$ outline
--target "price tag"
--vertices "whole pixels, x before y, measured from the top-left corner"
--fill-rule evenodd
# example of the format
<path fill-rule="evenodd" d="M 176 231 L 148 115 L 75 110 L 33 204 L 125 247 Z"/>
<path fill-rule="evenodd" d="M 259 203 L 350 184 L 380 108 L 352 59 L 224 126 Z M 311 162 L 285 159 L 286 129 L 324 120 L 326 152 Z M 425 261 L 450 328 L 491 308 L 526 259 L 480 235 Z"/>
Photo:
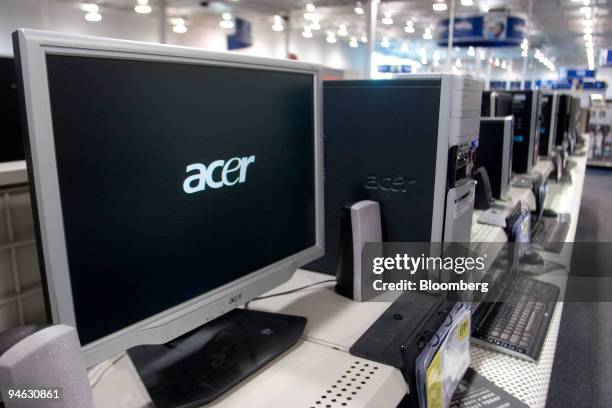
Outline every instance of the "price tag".
<path fill-rule="evenodd" d="M 469 318 L 468 320 L 467 318 L 462 321 L 461 322 L 458 329 L 457 334 L 459 341 L 464 341 L 465 337 L 469 335 Z"/>

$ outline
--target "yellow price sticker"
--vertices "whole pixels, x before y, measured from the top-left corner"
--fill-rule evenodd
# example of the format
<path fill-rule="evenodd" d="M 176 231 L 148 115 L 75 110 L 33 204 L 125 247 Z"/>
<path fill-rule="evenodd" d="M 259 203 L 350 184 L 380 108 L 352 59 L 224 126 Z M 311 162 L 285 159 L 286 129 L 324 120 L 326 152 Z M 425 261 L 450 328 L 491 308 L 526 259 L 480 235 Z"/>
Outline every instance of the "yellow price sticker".
<path fill-rule="evenodd" d="M 427 404 L 428 408 L 443 408 L 442 393 L 441 359 L 441 353 L 437 352 L 426 371 L 426 388 Z"/>
<path fill-rule="evenodd" d="M 466 318 L 459 324 L 458 333 L 457 331 L 458 338 L 461 342 L 462 341 L 466 338 L 465 337 L 469 335 L 469 320 L 470 319 Z"/>

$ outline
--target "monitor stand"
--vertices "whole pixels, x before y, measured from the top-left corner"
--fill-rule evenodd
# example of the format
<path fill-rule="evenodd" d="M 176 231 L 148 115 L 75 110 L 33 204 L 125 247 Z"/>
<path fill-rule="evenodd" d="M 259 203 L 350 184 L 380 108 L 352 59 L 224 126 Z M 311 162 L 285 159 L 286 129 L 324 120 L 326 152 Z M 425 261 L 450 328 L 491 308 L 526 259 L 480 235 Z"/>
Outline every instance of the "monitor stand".
<path fill-rule="evenodd" d="M 144 345 L 129 349 L 128 353 L 156 408 L 171 407 L 189 408 L 202 406 L 214 400 L 262 367 L 296 343 L 303 333 L 307 319 L 303 317 L 240 309 L 236 309 L 182 336 L 162 345 Z"/>

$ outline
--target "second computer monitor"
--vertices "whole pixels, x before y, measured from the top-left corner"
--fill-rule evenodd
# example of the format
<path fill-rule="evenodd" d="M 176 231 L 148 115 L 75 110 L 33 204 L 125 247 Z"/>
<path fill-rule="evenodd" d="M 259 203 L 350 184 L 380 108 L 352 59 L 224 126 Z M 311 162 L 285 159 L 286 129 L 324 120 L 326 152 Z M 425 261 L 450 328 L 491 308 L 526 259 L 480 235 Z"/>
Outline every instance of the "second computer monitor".
<path fill-rule="evenodd" d="M 558 104 L 559 96 L 555 93 L 547 93 L 542 95 L 542 101 L 541 120 L 539 132 L 539 154 L 542 156 L 551 156 L 554 148 L 556 135 L 556 123 L 558 115 Z"/>
<path fill-rule="evenodd" d="M 489 118 L 481 118 L 479 144 L 476 154 L 475 163 L 476 168 L 483 166 L 486 168 L 491 184 L 492 193 L 494 198 L 500 199 L 507 191 L 512 174 L 512 152 L 513 116 L 505 116 L 507 117 Z"/>
<path fill-rule="evenodd" d="M 572 99 L 571 95 L 565 94 L 558 94 L 558 102 L 557 117 L 555 137 L 555 144 L 559 146 L 563 145 L 569 129 Z"/>

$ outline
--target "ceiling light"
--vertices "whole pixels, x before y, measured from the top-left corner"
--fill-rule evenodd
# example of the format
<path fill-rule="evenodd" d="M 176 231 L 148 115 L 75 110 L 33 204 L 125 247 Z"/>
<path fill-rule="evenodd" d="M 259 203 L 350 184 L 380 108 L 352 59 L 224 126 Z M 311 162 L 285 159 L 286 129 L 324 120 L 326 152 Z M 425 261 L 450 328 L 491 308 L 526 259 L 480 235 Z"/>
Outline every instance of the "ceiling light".
<path fill-rule="evenodd" d="M 85 3 L 81 5 L 81 9 L 89 13 L 98 13 L 99 11 L 99 7 L 97 4 L 93 3 Z"/>
<path fill-rule="evenodd" d="M 187 32 L 188 30 L 185 24 L 178 24 L 177 25 L 173 25 L 172 29 L 175 33 L 182 34 Z"/>
<path fill-rule="evenodd" d="M 326 41 L 331 44 L 336 43 L 337 40 L 335 34 L 331 31 L 327 33 Z"/>
<path fill-rule="evenodd" d="M 592 27 L 585 27 L 583 30 L 584 33 L 587 34 L 592 34 L 593 32 L 593 31 Z"/>
<path fill-rule="evenodd" d="M 473 6 L 474 4 L 473 0 L 461 0 L 461 5 L 466 6 Z"/>
<path fill-rule="evenodd" d="M 499 59 L 500 58 L 495 58 L 494 63 L 495 66 L 498 67 L 502 64 L 501 63 Z"/>
<path fill-rule="evenodd" d="M 468 49 L 468 53 L 467 51 L 468 56 L 473 56 L 471 57 L 475 56 L 475 50 L 473 46 L 470 46 Z"/>
<path fill-rule="evenodd" d="M 234 22 L 231 14 L 226 12 L 222 14 L 222 19 L 219 24 L 221 28 L 228 29 L 234 28 Z"/>
<path fill-rule="evenodd" d="M 585 34 L 583 37 L 585 41 L 592 41 L 592 35 L 590 34 Z"/>
<path fill-rule="evenodd" d="M 390 44 L 388 37 L 383 37 L 381 43 L 380 42 L 381 47 L 386 48 L 387 48 L 391 45 Z"/>
<path fill-rule="evenodd" d="M 455 66 L 457 67 L 461 67 L 462 65 L 462 63 L 460 59 L 458 57 L 455 62 Z"/>
<path fill-rule="evenodd" d="M 350 41 L 349 42 L 349 46 L 353 48 L 357 48 L 359 45 L 358 41 L 356 37 L 351 37 Z"/>
<path fill-rule="evenodd" d="M 409 26 L 407 25 L 404 29 L 405 32 L 411 34 L 415 32 L 415 30 L 414 26 Z"/>
<path fill-rule="evenodd" d="M 274 21 L 274 22 L 272 26 L 273 31 L 277 32 L 281 32 L 284 31 L 284 26 L 283 22 L 284 22 L 283 18 L 279 15 L 276 15 L 273 17 Z"/>
<path fill-rule="evenodd" d="M 316 8 L 313 3 L 308 3 L 306 6 L 306 11 L 310 13 L 314 13 L 316 9 Z"/>
<path fill-rule="evenodd" d="M 446 3 L 442 0 L 442 1 L 437 0 L 432 6 L 433 10 L 436 11 L 446 11 L 448 7 L 447 7 Z"/>
<path fill-rule="evenodd" d="M 102 20 L 102 16 L 99 12 L 99 7 L 97 4 L 93 3 L 86 3 L 81 6 L 82 10 L 86 11 L 86 13 L 84 17 L 87 21 L 92 22 L 98 22 Z"/>
<path fill-rule="evenodd" d="M 137 0 L 137 4 L 134 8 L 135 12 L 139 14 L 147 14 L 151 13 L 152 9 L 150 5 L 148 4 L 148 0 Z"/>
<path fill-rule="evenodd" d="M 338 31 L 337 29 L 337 34 L 342 37 L 344 37 L 348 35 L 348 33 L 347 28 L 345 24 L 341 24 L 339 27 Z"/>
<path fill-rule="evenodd" d="M 313 36 L 310 26 L 305 26 L 303 32 L 302 31 L 302 36 L 305 38 L 312 38 Z"/>
<path fill-rule="evenodd" d="M 484 61 L 486 58 L 486 52 L 485 54 L 484 50 L 480 50 L 480 60 Z"/>
<path fill-rule="evenodd" d="M 382 23 L 385 25 L 392 25 L 394 21 L 393 21 L 391 12 L 387 11 L 386 11 L 382 20 Z"/>
<path fill-rule="evenodd" d="M 501 61 L 501 67 L 502 69 L 506 69 L 507 68 L 507 64 L 505 60 Z"/>
<path fill-rule="evenodd" d="M 426 27 L 424 31 L 423 38 L 427 40 L 431 40 L 433 38 L 432 34 L 431 29 L 430 27 Z"/>
<path fill-rule="evenodd" d="M 102 16 L 100 13 L 94 12 L 90 12 L 85 14 L 85 19 L 90 22 L 98 22 L 102 20 Z"/>
<path fill-rule="evenodd" d="M 367 43 L 368 41 L 368 40 L 367 36 L 363 35 L 362 37 L 361 35 L 360 41 L 363 43 Z"/>
<path fill-rule="evenodd" d="M 356 14 L 360 15 L 364 14 L 364 10 L 361 2 L 357 2 L 355 6 L 354 11 Z"/>

